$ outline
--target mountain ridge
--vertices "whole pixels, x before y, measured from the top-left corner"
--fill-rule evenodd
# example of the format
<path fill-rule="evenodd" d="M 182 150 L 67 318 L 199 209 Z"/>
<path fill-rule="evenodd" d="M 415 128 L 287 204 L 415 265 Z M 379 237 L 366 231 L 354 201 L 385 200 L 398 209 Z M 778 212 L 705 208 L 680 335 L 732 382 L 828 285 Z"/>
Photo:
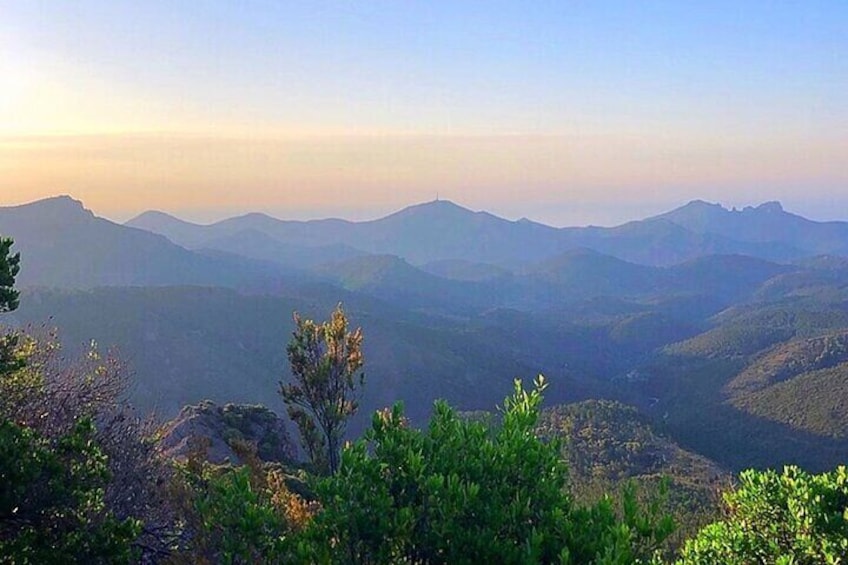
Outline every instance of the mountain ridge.
<path fill-rule="evenodd" d="M 475 211 L 447 200 L 435 200 L 409 206 L 380 218 L 358 222 L 335 218 L 312 220 L 280 220 L 266 214 L 248 214 L 193 228 L 193 234 L 185 233 L 187 225 L 166 225 L 152 216 L 143 214 L 129 221 L 126 225 L 152 230 L 188 247 L 205 245 L 225 234 L 229 236 L 246 229 L 258 230 L 288 244 L 310 247 L 342 243 L 364 253 L 401 256 L 416 266 L 445 261 L 468 261 L 515 269 L 569 250 L 584 247 L 631 262 L 659 266 L 671 265 L 709 254 L 749 255 L 772 261 L 786 262 L 823 254 L 848 255 L 848 222 L 817 222 L 785 211 L 780 202 L 772 201 L 738 210 L 697 199 L 663 214 L 610 227 L 555 227 L 522 218 L 516 221 L 508 220 L 485 211 Z"/>
<path fill-rule="evenodd" d="M 274 391 L 285 366 L 284 344 L 292 329 L 291 311 L 311 317 L 323 316 L 340 302 L 367 336 L 370 385 L 362 402 L 366 412 L 404 399 L 413 422 L 425 421 L 434 398 L 444 398 L 467 410 L 492 408 L 515 377 L 542 373 L 551 379 L 550 402 L 606 397 L 639 406 L 686 446 L 733 468 L 793 460 L 817 468 L 844 458 L 848 439 L 824 426 L 828 412 L 843 405 L 842 383 L 848 367 L 807 363 L 814 370 L 735 399 L 727 397 L 726 388 L 767 349 L 795 340 L 848 331 L 848 262 L 836 254 L 776 263 L 741 251 L 781 249 L 779 243 L 738 243 L 720 234 L 691 231 L 666 218 L 630 222 L 616 228 L 553 228 L 471 211 L 449 202 L 427 203 L 386 221 L 350 222 L 339 220 L 288 223 L 253 214 L 231 222 L 222 233 L 199 233 L 215 245 L 187 249 L 159 235 L 100 219 L 68 196 L 26 206 L 0 209 L 0 233 L 13 236 L 22 256 L 21 286 L 25 293 L 21 308 L 9 319 L 21 326 L 48 322 L 61 327 L 67 345 L 97 343 L 122 348 L 139 377 L 132 399 L 171 414 L 183 404 L 201 400 L 279 403 Z M 765 228 L 788 218 L 780 205 L 768 204 L 746 212 L 731 212 L 717 205 L 696 203 L 688 209 L 730 218 L 727 229 L 753 214 Z M 827 242 L 834 228 L 788 217 L 812 241 Z M 288 279 L 286 261 L 306 267 L 300 279 Z M 420 263 L 426 256 L 447 256 L 446 263 Z M 255 220 L 269 224 L 273 233 L 248 225 Z M 351 424 L 361 430 L 367 419 L 365 414 Z M 387 253 L 382 249 L 413 250 L 417 254 Z M 822 411 L 804 399 L 821 399 Z M 169 222 L 169 216 L 153 214 L 147 217 Z"/>
<path fill-rule="evenodd" d="M 113 222 L 95 215 L 79 201 L 66 195 L 17 206 L 0 207 L 0 234 L 15 239 L 15 247 L 23 257 L 23 267 L 17 281 L 20 286 L 42 286 L 62 288 L 90 288 L 98 286 L 113 286 L 144 285 L 155 286 L 179 284 L 215 285 L 235 287 L 267 278 L 283 278 L 290 273 L 278 265 L 253 261 L 243 256 L 216 257 L 188 250 L 174 243 L 163 235 Z"/>

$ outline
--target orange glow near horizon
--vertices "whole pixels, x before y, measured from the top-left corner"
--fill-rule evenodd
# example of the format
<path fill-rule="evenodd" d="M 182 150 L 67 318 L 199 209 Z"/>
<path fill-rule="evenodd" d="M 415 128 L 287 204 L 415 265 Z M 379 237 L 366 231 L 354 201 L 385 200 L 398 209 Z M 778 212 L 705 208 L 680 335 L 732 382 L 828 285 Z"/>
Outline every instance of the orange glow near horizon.
<path fill-rule="evenodd" d="M 201 11 L 193 3 L 80 1 L 76 2 L 6 2 L 0 18 L 0 207 L 68 193 L 99 214 L 121 221 L 147 209 L 160 209 L 198 221 L 258 210 L 282 217 L 374 217 L 436 196 L 512 218 L 524 216 L 554 224 L 621 221 L 696 198 L 737 205 L 777 199 L 797 203 L 816 201 L 825 213 L 839 214 L 838 198 L 848 206 L 848 122 L 845 24 L 848 16 L 844 3 L 773 5 L 766 11 L 755 5 L 669 4 L 661 8 L 624 2 L 615 9 L 594 3 L 500 3 L 483 10 L 463 2 L 362 3 L 208 2 Z"/>
<path fill-rule="evenodd" d="M 58 194 L 72 194 L 100 215 L 123 219 L 148 209 L 180 212 L 206 219 L 250 211 L 347 210 L 358 218 L 372 210 L 388 211 L 432 198 L 436 193 L 479 208 L 502 208 L 510 203 L 520 212 L 520 200 L 572 202 L 584 205 L 614 199 L 623 205 L 645 201 L 675 201 L 682 188 L 701 197 L 720 199 L 736 186 L 735 198 L 770 199 L 775 195 L 767 190 L 745 192 L 742 187 L 808 182 L 847 183 L 848 174 L 840 164 L 848 160 L 848 143 L 798 143 L 739 139 L 727 143 L 705 137 L 683 144 L 678 138 L 617 135 L 573 136 L 518 135 L 476 136 L 393 135 L 378 136 L 222 137 L 148 134 L 138 135 L 44 136 L 0 139 L 0 205 L 16 204 Z M 649 191 L 622 187 L 652 187 Z"/>

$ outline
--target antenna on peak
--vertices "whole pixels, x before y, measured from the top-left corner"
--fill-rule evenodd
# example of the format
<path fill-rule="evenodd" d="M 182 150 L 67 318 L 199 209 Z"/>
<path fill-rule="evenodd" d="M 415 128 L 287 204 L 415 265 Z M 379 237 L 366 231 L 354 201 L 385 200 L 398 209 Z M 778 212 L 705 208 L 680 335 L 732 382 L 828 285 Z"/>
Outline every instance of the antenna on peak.
<path fill-rule="evenodd" d="M 439 193 L 437 190 L 436 195 L 435 201 L 438 202 L 439 202 L 440 198 L 439 197 Z"/>

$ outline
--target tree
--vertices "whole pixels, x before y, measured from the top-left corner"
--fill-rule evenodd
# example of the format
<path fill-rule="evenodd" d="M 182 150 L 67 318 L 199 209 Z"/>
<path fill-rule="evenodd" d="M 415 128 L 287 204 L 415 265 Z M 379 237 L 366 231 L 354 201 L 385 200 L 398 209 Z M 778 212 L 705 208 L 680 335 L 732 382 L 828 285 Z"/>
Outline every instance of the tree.
<path fill-rule="evenodd" d="M 19 271 L 20 257 L 19 253 L 12 255 L 11 250 L 13 239 L 0 237 L 0 313 L 12 311 L 19 306 L 19 293 L 14 287 L 16 277 Z M 22 367 L 23 359 L 17 354 L 19 337 L 16 333 L 11 332 L 0 336 L 0 378 Z"/>
<path fill-rule="evenodd" d="M 82 419 L 68 432 L 52 440 L 42 436 L 32 429 L 5 419 L 0 422 L 0 536 L 0 563 L 51 563 L 92 561 L 98 563 L 131 563 L 138 557 L 132 546 L 141 529 L 140 521 L 131 518 L 119 519 L 104 504 L 104 491 L 110 479 L 107 459 L 94 440 L 95 431 L 90 419 Z"/>
<path fill-rule="evenodd" d="M 20 253 L 11 254 L 11 247 L 14 241 L 10 238 L 0 237 L 0 313 L 15 310 L 18 306 L 19 292 L 14 288 L 15 280 L 20 268 Z"/>
<path fill-rule="evenodd" d="M 363 364 L 362 344 L 363 338 L 361 327 L 352 332 L 348 331 L 348 321 L 340 303 L 333 312 L 330 320 L 319 324 L 294 314 L 296 327 L 287 348 L 287 352 L 294 381 L 287 384 L 281 382 L 280 393 L 287 406 L 288 414 L 298 427 L 304 449 L 317 470 L 332 474 L 338 470 L 342 442 L 348 418 L 356 412 L 358 405 L 356 394 L 364 382 L 364 375 L 360 370 Z"/>
<path fill-rule="evenodd" d="M 719 563 L 730 565 L 742 565 L 752 563 L 773 563 L 783 565 L 804 565 L 845 563 L 848 558 L 848 468 L 841 466 L 831 473 L 811 475 L 793 466 L 787 466 L 782 472 L 747 470 L 741 474 L 739 488 L 724 495 L 727 518 L 707 526 L 693 539 L 687 542 L 678 565 L 705 565 Z"/>

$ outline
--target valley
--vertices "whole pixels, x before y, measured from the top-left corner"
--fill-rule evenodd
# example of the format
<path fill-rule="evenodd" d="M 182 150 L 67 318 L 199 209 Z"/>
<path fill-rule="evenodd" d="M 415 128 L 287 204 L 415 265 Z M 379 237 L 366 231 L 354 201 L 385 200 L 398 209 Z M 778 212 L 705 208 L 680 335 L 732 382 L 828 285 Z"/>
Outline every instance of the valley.
<path fill-rule="evenodd" d="M 610 399 L 634 406 L 662 433 L 729 470 L 797 463 L 814 471 L 830 467 L 846 458 L 843 333 L 848 330 L 848 262 L 838 258 L 848 240 L 848 224 L 813 222 L 786 212 L 775 202 L 737 212 L 697 201 L 666 214 L 614 228 L 554 228 L 526 221 L 512 222 L 443 201 L 414 206 L 383 219 L 360 223 L 337 220 L 286 222 L 254 214 L 200 227 L 160 213 L 146 213 L 122 226 L 99 218 L 66 196 L 0 210 L 0 231 L 13 237 L 24 258 L 21 274 L 22 306 L 9 320 L 20 326 L 57 326 L 68 352 L 79 351 L 93 340 L 119 357 L 133 376 L 131 400 L 141 410 L 169 420 L 184 405 L 202 401 L 262 403 L 282 413 L 277 384 L 286 378 L 285 344 L 293 328 L 292 312 L 318 319 L 340 302 L 365 333 L 366 381 L 361 411 L 350 424 L 352 437 L 363 430 L 373 411 L 402 400 L 413 423 L 425 422 L 435 399 L 442 398 L 463 410 L 492 410 L 515 378 L 544 374 L 551 383 L 546 398 L 550 406 L 590 399 Z"/>

